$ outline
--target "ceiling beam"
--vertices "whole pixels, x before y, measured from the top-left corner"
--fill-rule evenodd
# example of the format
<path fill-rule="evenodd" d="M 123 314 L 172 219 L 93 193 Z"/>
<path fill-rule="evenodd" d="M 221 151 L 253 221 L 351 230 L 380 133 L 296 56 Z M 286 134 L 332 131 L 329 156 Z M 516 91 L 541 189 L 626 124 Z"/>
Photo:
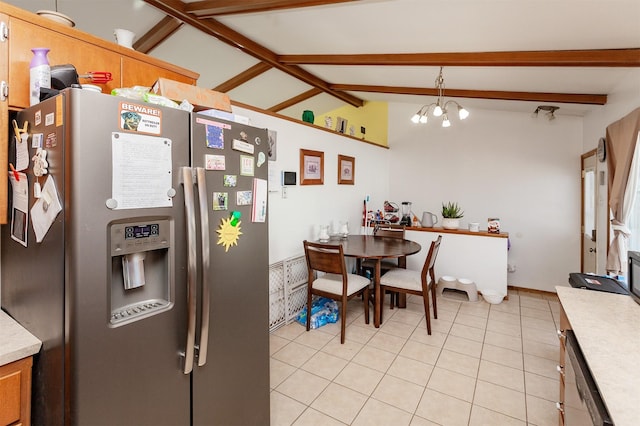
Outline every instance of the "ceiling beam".
<path fill-rule="evenodd" d="M 429 53 L 379 54 L 352 54 L 280 55 L 277 60 L 283 64 L 346 65 L 385 65 L 408 66 L 493 66 L 564 67 L 640 67 L 640 48 L 630 48 L 628 49 L 607 49 L 583 50 L 481 52 Z"/>
<path fill-rule="evenodd" d="M 198 19 L 184 9 L 186 4 L 178 0 L 143 0 L 148 4 L 153 6 L 170 16 L 180 20 L 209 35 L 213 36 L 222 41 L 270 65 L 291 76 L 323 91 L 351 105 L 358 107 L 363 105 L 364 101 L 348 94 L 330 88 L 328 83 L 297 66 L 281 64 L 278 60 L 278 55 L 261 45 L 215 20 L 211 19 Z"/>
<path fill-rule="evenodd" d="M 237 87 L 272 68 L 272 66 L 263 62 L 260 62 L 241 73 L 222 83 L 214 88 L 213 90 L 225 93 Z"/>
<path fill-rule="evenodd" d="M 445 92 L 445 97 L 470 98 L 501 100 L 524 101 L 567 103 L 597 105 L 605 105 L 607 100 L 607 95 L 597 94 L 575 94 L 532 92 L 502 91 L 472 90 L 453 89 L 447 88 Z M 438 90 L 435 88 L 423 88 L 384 86 L 356 85 L 343 84 L 332 84 L 331 87 L 336 90 L 349 91 L 382 93 L 407 95 L 438 96 Z"/>
<path fill-rule="evenodd" d="M 182 22 L 170 16 L 166 16 L 160 21 L 154 27 L 142 36 L 134 43 L 133 47 L 135 50 L 146 54 L 169 37 L 180 28 L 183 24 Z"/>
<path fill-rule="evenodd" d="M 357 0 L 255 0 L 249 1 L 227 0 L 208 0 L 206 1 L 197 1 L 186 4 L 185 11 L 191 13 L 200 18 L 210 17 L 222 15 L 248 13 L 287 9 L 350 2 Z"/>
<path fill-rule="evenodd" d="M 322 90 L 315 88 L 307 91 L 295 97 L 289 99 L 276 105 L 269 108 L 266 110 L 273 112 L 277 112 L 308 99 L 321 93 L 322 93 Z"/>

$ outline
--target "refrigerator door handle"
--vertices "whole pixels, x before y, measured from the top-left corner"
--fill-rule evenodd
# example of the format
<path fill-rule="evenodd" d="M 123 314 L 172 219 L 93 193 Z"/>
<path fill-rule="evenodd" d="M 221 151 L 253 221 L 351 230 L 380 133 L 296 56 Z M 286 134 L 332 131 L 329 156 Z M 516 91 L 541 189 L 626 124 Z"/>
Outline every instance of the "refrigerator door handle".
<path fill-rule="evenodd" d="M 197 290 L 196 286 L 197 270 L 196 247 L 196 225 L 194 191 L 193 174 L 192 168 L 188 167 L 182 167 L 181 169 L 184 192 L 187 247 L 187 337 L 184 358 L 184 374 L 189 374 L 193 370 L 195 347 L 196 313 L 196 304 Z"/>
<path fill-rule="evenodd" d="M 201 167 L 196 167 L 196 174 L 200 212 L 201 238 L 201 260 L 202 266 L 201 275 L 202 279 L 201 286 L 202 291 L 200 337 L 198 355 L 198 366 L 206 365 L 209 333 L 210 309 L 210 291 L 209 282 L 210 260 L 210 242 L 207 188 L 206 184 L 205 169 Z"/>

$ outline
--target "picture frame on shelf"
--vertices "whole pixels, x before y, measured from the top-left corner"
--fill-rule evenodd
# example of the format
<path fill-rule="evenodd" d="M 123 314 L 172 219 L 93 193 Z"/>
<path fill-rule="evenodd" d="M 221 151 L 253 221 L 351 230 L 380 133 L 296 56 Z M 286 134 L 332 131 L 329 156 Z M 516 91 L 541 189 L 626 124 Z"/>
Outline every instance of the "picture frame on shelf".
<path fill-rule="evenodd" d="M 324 185 L 324 152 L 304 149 L 300 149 L 300 185 Z"/>
<path fill-rule="evenodd" d="M 350 185 L 354 185 L 355 173 L 355 157 L 338 154 L 338 184 Z"/>
<path fill-rule="evenodd" d="M 334 130 L 339 133 L 346 134 L 347 130 L 348 120 L 341 117 L 337 117 L 336 129 Z"/>

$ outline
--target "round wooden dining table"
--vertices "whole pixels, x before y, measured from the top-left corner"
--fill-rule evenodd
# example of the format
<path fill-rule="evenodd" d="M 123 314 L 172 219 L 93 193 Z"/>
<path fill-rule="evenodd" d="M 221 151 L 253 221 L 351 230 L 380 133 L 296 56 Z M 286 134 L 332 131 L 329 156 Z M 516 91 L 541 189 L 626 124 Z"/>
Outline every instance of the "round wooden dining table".
<path fill-rule="evenodd" d="M 328 244 L 342 244 L 344 256 L 360 259 L 371 259 L 375 261 L 375 270 L 373 279 L 375 295 L 374 300 L 374 323 L 375 327 L 379 327 L 381 322 L 381 315 L 383 295 L 380 294 L 380 266 L 382 258 L 400 258 L 417 253 L 421 250 L 421 245 L 413 241 L 404 239 L 366 235 L 350 235 L 345 238 L 330 239 Z"/>

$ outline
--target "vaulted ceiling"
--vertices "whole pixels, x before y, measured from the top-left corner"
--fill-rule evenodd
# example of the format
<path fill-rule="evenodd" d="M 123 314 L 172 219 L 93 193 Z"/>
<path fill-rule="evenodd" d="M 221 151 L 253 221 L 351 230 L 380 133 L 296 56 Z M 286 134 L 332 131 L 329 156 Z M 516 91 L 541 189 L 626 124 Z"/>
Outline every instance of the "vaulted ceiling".
<path fill-rule="evenodd" d="M 605 104 L 622 79 L 637 78 L 634 68 L 640 67 L 640 0 L 292 0 L 220 0 L 198 1 L 157 0 L 24 0 L 7 2 L 32 11 L 43 9 L 57 10 L 72 17 L 79 29 L 112 40 L 113 28 L 127 28 L 137 33 L 134 49 L 199 72 L 199 85 L 227 93 L 233 101 L 299 118 L 305 109 L 323 112 L 345 105 L 360 106 L 369 101 L 403 102 L 421 104 L 432 102 L 436 94 L 435 83 L 440 67 L 444 67 L 445 97 L 454 98 L 470 110 L 477 108 L 533 112 L 539 104 L 560 106 L 558 114 L 582 115 Z M 636 96 L 640 96 L 640 82 Z"/>

